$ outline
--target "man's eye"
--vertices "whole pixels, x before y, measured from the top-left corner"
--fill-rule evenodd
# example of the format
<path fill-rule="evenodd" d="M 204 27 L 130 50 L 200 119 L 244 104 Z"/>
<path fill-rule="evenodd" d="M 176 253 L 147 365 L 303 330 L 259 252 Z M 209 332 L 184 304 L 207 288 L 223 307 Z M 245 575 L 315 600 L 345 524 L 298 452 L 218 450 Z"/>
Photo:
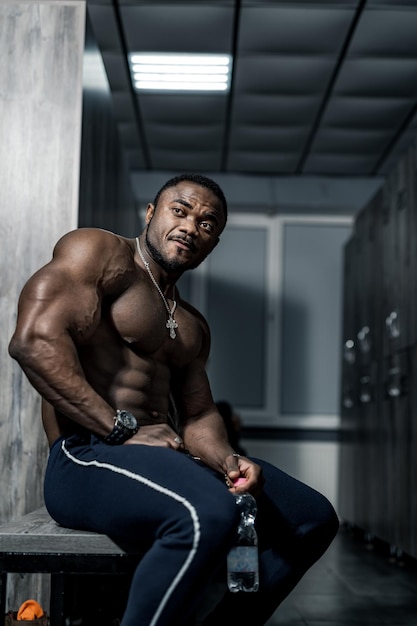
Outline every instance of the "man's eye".
<path fill-rule="evenodd" d="M 201 224 L 202 228 L 208 232 L 212 232 L 213 228 L 213 225 L 211 223 L 207 222 L 202 222 Z"/>
<path fill-rule="evenodd" d="M 178 207 L 174 207 L 173 210 L 174 213 L 178 215 L 182 215 L 184 212 L 182 208 Z"/>

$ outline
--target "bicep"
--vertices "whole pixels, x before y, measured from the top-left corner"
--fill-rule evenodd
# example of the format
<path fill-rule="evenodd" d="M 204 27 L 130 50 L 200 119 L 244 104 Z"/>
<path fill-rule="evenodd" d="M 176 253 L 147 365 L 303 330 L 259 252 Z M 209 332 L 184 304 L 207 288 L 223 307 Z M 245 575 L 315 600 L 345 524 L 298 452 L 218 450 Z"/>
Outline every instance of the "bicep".
<path fill-rule="evenodd" d="M 28 340 L 38 337 L 58 338 L 61 334 L 71 334 L 72 336 L 85 337 L 92 331 L 99 318 L 100 298 L 95 287 L 79 280 L 75 280 L 71 273 L 57 266 L 50 264 L 35 274 L 28 282 L 22 291 L 19 302 L 16 334 Z"/>

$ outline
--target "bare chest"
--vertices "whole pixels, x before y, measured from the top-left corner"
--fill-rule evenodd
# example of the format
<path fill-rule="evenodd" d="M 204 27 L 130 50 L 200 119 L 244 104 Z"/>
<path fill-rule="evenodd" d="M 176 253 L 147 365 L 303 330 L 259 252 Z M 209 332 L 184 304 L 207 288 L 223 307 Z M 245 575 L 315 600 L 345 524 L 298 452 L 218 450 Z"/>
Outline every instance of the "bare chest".
<path fill-rule="evenodd" d="M 177 367 L 181 367 L 192 361 L 200 353 L 202 342 L 202 331 L 200 321 L 193 315 L 179 304 L 173 310 L 173 304 L 171 300 L 167 301 L 171 314 L 167 309 L 158 292 L 153 287 L 141 284 L 130 288 L 112 303 L 108 311 L 108 315 L 114 329 L 124 342 L 130 346 L 132 350 L 151 355 L 157 353 L 170 365 Z"/>

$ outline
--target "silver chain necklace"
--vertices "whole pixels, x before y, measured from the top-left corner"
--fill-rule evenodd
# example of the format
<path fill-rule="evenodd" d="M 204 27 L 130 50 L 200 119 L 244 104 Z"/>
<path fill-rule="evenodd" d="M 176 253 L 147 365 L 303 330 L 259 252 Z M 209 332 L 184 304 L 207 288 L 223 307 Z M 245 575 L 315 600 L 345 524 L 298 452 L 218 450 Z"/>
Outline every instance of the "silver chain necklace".
<path fill-rule="evenodd" d="M 167 301 L 154 276 L 153 275 L 149 263 L 145 259 L 139 244 L 139 239 L 140 238 L 136 237 L 136 243 L 139 255 L 153 283 L 160 295 L 162 299 L 166 309 L 168 313 L 168 319 L 166 323 L 166 328 L 169 329 L 169 334 L 171 339 L 176 339 L 176 334 L 175 329 L 177 329 L 178 325 L 173 316 L 177 305 L 177 301 L 173 300 L 173 305 L 171 310 Z"/>

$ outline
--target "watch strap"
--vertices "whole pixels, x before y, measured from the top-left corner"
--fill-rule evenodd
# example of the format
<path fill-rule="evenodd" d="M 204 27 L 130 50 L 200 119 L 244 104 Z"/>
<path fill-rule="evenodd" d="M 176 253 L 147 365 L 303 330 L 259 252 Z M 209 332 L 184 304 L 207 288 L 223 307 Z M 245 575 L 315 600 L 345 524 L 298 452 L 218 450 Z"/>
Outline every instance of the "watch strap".
<path fill-rule="evenodd" d="M 132 428 L 128 428 L 121 423 L 120 418 L 120 411 L 116 411 L 118 412 L 114 418 L 115 422 L 114 426 L 112 430 L 102 441 L 108 445 L 120 445 L 129 439 L 139 430 L 139 426 L 133 429 Z"/>

